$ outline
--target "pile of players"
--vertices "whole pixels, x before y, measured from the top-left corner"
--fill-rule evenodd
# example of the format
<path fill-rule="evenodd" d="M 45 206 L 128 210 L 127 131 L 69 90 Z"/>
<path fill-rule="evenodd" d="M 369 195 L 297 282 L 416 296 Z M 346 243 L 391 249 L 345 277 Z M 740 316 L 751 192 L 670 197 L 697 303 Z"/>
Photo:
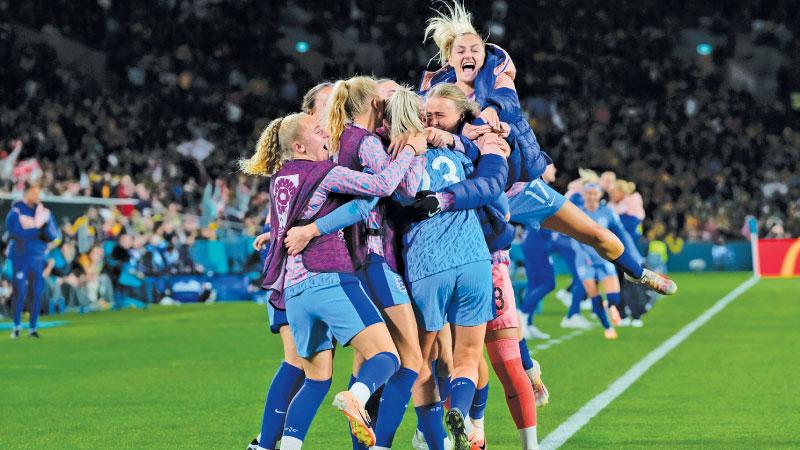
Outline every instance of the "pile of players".
<path fill-rule="evenodd" d="M 425 34 L 438 45 L 441 69 L 424 74 L 417 93 L 390 81 L 361 77 L 318 85 L 303 98 L 303 111 L 273 120 L 260 135 L 254 156 L 240 163 L 244 173 L 270 178 L 271 203 L 268 223 L 255 245 L 260 248 L 268 243 L 262 287 L 270 291 L 270 324 L 283 342 L 285 358 L 268 389 L 261 432 L 249 449 L 300 449 L 316 413 L 331 385 L 335 343 L 353 347 L 354 359 L 350 387 L 334 396 L 333 406 L 346 416 L 355 448 L 389 449 L 411 399 L 418 417 L 413 449 L 485 448 L 483 413 L 488 395 L 488 368 L 483 356 L 484 347 L 501 384 L 524 449 L 537 449 L 536 407 L 549 401 L 538 364 L 532 360 L 520 327 L 509 272 L 509 247 L 515 235 L 514 223 L 534 229 L 543 227 L 577 239 L 638 283 L 667 295 L 678 289 L 671 280 L 641 267 L 639 255 L 540 178 L 552 162 L 539 146 L 522 112 L 514 86 L 515 68 L 510 56 L 498 46 L 484 42 L 471 23 L 471 15 L 457 2 L 430 18 Z"/>

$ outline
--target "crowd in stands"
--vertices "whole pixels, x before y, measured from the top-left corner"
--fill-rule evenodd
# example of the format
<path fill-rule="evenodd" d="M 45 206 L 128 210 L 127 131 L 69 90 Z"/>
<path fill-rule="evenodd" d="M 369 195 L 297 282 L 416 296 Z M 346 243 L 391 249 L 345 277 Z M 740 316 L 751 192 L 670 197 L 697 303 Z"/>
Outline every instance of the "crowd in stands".
<path fill-rule="evenodd" d="M 109 239 L 120 258 L 141 258 L 156 247 L 171 270 L 190 270 L 195 264 L 185 250 L 195 239 L 218 239 L 220 230 L 232 229 L 254 236 L 262 223 L 267 201 L 264 181 L 243 179 L 236 174 L 235 159 L 248 153 L 267 120 L 298 108 L 299 96 L 314 83 L 367 72 L 414 85 L 435 51 L 421 42 L 429 2 L 379 2 L 356 0 L 351 2 L 159 1 L 142 3 L 107 0 L 92 2 L 0 2 L 0 188 L 11 191 L 24 179 L 39 175 L 45 193 L 54 195 L 134 198 L 140 202 L 134 207 L 92 209 L 86 214 L 91 243 L 81 243 L 81 227 L 70 221 L 61 250 L 63 279 L 100 286 L 84 296 L 103 299 L 109 283 L 101 276 L 112 252 L 99 259 L 91 255 Z M 725 60 L 733 54 L 737 34 L 760 32 L 763 42 L 781 51 L 791 63 L 800 60 L 798 5 L 790 1 L 746 2 L 746 6 L 721 9 L 719 1 L 687 6 L 676 1 L 589 3 L 578 0 L 555 2 L 469 2 L 479 29 L 510 52 L 517 67 L 516 87 L 543 148 L 553 157 L 560 172 L 556 185 L 562 192 L 581 166 L 613 171 L 637 184 L 648 213 L 644 228 L 692 240 L 737 239 L 747 214 L 759 217 L 762 236 L 800 236 L 800 119 L 783 94 L 766 103 L 725 83 Z M 62 63 L 52 46 L 23 39 L 22 28 L 50 36 L 59 35 L 106 55 L 102 77 Z M 728 38 L 706 62 L 674 56 L 681 28 L 700 27 Z M 314 69 L 282 42 L 293 40 L 302 29 L 320 66 Z"/>

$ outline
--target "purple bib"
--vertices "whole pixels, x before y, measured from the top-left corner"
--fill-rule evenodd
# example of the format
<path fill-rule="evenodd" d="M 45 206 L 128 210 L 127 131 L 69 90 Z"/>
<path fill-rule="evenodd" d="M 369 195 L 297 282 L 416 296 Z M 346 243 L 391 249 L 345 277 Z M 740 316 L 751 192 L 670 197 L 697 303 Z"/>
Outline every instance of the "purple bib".
<path fill-rule="evenodd" d="M 355 171 L 363 171 L 364 167 L 361 163 L 358 152 L 363 139 L 374 134 L 362 128 L 347 124 L 341 136 L 338 157 L 338 164 Z M 399 252 L 398 241 L 393 223 L 386 213 L 386 203 L 389 199 L 381 199 L 376 207 L 382 217 L 380 233 L 385 260 L 392 270 L 398 272 L 399 268 L 396 256 Z M 344 233 L 351 256 L 357 269 L 363 267 L 368 253 L 367 236 L 367 225 L 362 221 L 345 229 Z"/>
<path fill-rule="evenodd" d="M 287 255 L 284 239 L 290 227 L 312 222 L 318 217 L 326 215 L 342 204 L 342 198 L 338 196 L 329 196 L 315 215 L 306 221 L 300 219 L 316 189 L 324 178 L 337 165 L 329 161 L 318 162 L 301 160 L 287 161 L 280 170 L 272 178 L 270 184 L 270 222 L 272 233 L 271 245 L 264 264 L 262 288 L 271 290 L 270 303 L 277 309 L 285 309 L 283 292 Z M 309 272 L 333 272 L 352 273 L 354 269 L 344 240 L 336 233 L 313 238 L 302 253 L 303 264 Z"/>

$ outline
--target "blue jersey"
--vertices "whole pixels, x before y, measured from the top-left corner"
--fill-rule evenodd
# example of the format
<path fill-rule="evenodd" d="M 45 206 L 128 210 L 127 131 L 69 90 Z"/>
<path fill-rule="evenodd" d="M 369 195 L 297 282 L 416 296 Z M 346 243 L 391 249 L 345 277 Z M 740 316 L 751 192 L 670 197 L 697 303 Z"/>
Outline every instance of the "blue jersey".
<path fill-rule="evenodd" d="M 403 238 L 404 247 L 403 254 L 406 265 L 406 280 L 410 282 L 459 266 L 483 260 L 489 260 L 490 256 L 478 218 L 475 210 L 443 211 L 428 219 L 411 224 Z M 422 178 L 420 190 L 442 191 L 449 186 L 464 180 L 472 170 L 472 163 L 464 154 L 444 148 L 428 149 L 425 155 L 427 161 L 425 171 Z"/>

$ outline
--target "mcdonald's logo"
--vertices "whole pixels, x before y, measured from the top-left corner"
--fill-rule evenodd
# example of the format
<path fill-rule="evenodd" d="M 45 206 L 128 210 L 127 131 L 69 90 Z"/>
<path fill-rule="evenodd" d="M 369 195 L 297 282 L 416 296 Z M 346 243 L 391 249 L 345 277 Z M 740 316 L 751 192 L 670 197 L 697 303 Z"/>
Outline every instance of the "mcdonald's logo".
<path fill-rule="evenodd" d="M 758 241 L 759 262 L 762 276 L 769 277 L 791 277 L 800 276 L 800 243 L 800 239 L 763 239 Z"/>

